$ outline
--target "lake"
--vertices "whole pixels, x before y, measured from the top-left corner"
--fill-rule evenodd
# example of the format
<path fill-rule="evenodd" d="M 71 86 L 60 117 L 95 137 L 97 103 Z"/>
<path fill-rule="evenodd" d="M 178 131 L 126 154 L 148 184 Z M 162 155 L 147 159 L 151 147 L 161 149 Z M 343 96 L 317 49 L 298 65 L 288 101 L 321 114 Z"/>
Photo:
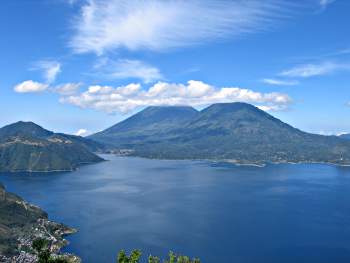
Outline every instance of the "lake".
<path fill-rule="evenodd" d="M 68 173 L 36 174 L 0 174 L 0 180 L 9 190 L 18 194 L 28 201 L 40 206 L 49 213 L 50 219 L 79 229 L 79 233 L 69 237 L 71 244 L 64 250 L 77 254 L 87 263 L 103 263 L 114 262 L 118 251 L 124 249 L 141 248 L 146 255 L 151 252 L 155 255 L 164 256 L 169 250 L 201 258 L 203 263 L 259 263 L 263 262 L 274 263 L 350 262 L 350 168 L 316 164 L 293 164 L 269 165 L 263 168 L 197 161 L 169 161 L 122 157 L 104 155 L 109 161 L 93 165 L 85 166 L 74 172 Z"/>

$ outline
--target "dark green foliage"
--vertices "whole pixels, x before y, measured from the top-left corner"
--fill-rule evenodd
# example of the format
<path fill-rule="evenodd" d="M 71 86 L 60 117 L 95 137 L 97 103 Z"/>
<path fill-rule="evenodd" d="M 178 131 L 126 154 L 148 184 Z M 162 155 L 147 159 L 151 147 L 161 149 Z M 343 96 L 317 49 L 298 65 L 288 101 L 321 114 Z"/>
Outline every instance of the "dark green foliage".
<path fill-rule="evenodd" d="M 157 257 L 150 255 L 148 259 L 148 263 L 160 263 L 160 259 Z"/>
<path fill-rule="evenodd" d="M 46 239 L 38 238 L 39 239 L 35 239 L 32 244 L 32 248 L 38 252 L 38 253 L 42 252 L 42 251 L 47 249 L 49 243 Z"/>
<path fill-rule="evenodd" d="M 48 246 L 49 242 L 47 240 L 39 238 L 39 239 L 34 240 L 32 244 L 33 249 L 35 249 L 38 255 L 38 263 L 67 263 L 69 262 L 65 259 L 58 257 L 59 258 L 55 258 L 52 256 Z"/>
<path fill-rule="evenodd" d="M 340 164 L 350 164 L 350 141 L 343 140 L 335 136 L 324 136 L 306 133 L 294 128 L 263 111 L 249 104 L 243 103 L 224 103 L 213 105 L 199 112 L 188 114 L 187 118 L 175 118 L 176 113 L 167 118 L 160 114 L 164 118 L 156 118 L 147 112 L 154 112 L 153 108 L 149 108 L 106 130 L 90 137 L 103 142 L 113 143 L 116 149 L 130 149 L 133 155 L 151 158 L 166 159 L 199 159 L 228 160 L 239 163 L 248 163 L 263 164 L 271 162 L 324 162 Z M 166 112 L 177 111 L 178 107 L 165 107 Z M 156 107 L 157 112 L 162 112 L 162 107 Z"/>
<path fill-rule="evenodd" d="M 141 256 L 141 251 L 139 250 L 133 250 L 129 256 L 126 255 L 125 250 L 124 252 L 123 250 L 119 252 L 117 260 L 117 263 L 138 263 Z"/>
<path fill-rule="evenodd" d="M 56 258 L 54 259 L 50 259 L 49 263 L 68 263 L 69 261 L 63 258 Z"/>
<path fill-rule="evenodd" d="M 100 162 L 101 158 L 91 152 L 90 150 L 97 150 L 99 144 L 90 140 L 77 136 L 58 134 L 48 131 L 33 123 L 29 122 L 20 122 L 0 128 L 0 172 L 13 171 L 70 171 L 82 164 Z"/>
<path fill-rule="evenodd" d="M 39 252 L 38 253 L 38 263 L 48 263 L 50 262 L 51 254 L 49 250 L 47 249 L 44 250 Z"/>
<path fill-rule="evenodd" d="M 188 256 L 178 255 L 177 255 L 172 252 L 169 253 L 169 258 L 163 261 L 165 263 L 200 263 L 200 260 L 196 258 L 192 259 L 191 260 Z"/>
<path fill-rule="evenodd" d="M 150 255 L 148 258 L 148 263 L 162 263 L 160 262 L 167 263 L 200 263 L 200 259 L 191 259 L 187 256 L 177 255 L 172 252 L 169 253 L 169 258 L 162 261 L 161 261 L 159 257 L 154 256 Z M 118 259 L 117 263 L 138 263 L 141 258 L 141 253 L 139 250 L 135 250 L 131 253 L 130 257 L 127 256 L 124 250 L 121 250 L 118 255 Z"/>

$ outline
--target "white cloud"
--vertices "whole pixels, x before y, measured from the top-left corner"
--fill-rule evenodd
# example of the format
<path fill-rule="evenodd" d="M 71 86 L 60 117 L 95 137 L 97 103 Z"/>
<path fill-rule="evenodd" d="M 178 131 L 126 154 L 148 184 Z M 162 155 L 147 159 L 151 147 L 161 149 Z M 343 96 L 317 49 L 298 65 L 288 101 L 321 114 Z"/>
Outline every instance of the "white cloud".
<path fill-rule="evenodd" d="M 281 76 L 307 78 L 317 76 L 325 75 L 333 73 L 337 71 L 344 70 L 350 70 L 350 65 L 348 64 L 344 64 L 329 62 L 322 62 L 324 63 L 316 64 L 310 64 L 300 65 L 288 70 L 286 70 L 280 73 Z"/>
<path fill-rule="evenodd" d="M 30 80 L 28 80 L 18 84 L 14 87 L 14 91 L 18 93 L 33 93 L 45 91 L 49 86 L 49 85 L 37 82 Z"/>
<path fill-rule="evenodd" d="M 340 136 L 350 134 L 349 132 L 345 132 L 344 131 L 336 133 L 337 136 Z"/>
<path fill-rule="evenodd" d="M 342 132 L 340 132 L 336 131 L 338 132 L 334 131 L 326 131 L 322 130 L 318 132 L 318 134 L 326 136 L 339 136 L 347 134 L 350 134 L 347 132 L 340 131 Z"/>
<path fill-rule="evenodd" d="M 261 81 L 263 82 L 270 85 L 283 86 L 291 86 L 298 85 L 299 83 L 298 81 L 294 80 L 286 80 L 274 79 L 266 78 Z"/>
<path fill-rule="evenodd" d="M 334 0 L 320 0 L 320 6 L 323 8 L 325 8 L 332 3 L 336 1 Z"/>
<path fill-rule="evenodd" d="M 40 60 L 42 61 L 37 61 L 34 65 L 32 69 L 35 70 L 42 70 L 44 73 L 44 78 L 45 78 L 47 83 L 53 83 L 55 80 L 57 76 L 61 71 L 61 65 L 60 63 L 56 61 L 46 60 Z"/>
<path fill-rule="evenodd" d="M 18 84 L 14 87 L 14 91 L 18 93 L 37 93 L 45 91 L 48 91 L 53 93 L 57 93 L 63 96 L 73 95 L 77 93 L 79 90 L 82 84 L 80 83 L 66 83 L 54 86 L 50 86 L 49 84 L 37 82 L 30 80 L 28 80 Z"/>
<path fill-rule="evenodd" d="M 94 67 L 94 69 L 100 71 L 98 76 L 104 76 L 111 79 L 125 79 L 132 78 L 141 79 L 143 82 L 148 83 L 163 79 L 163 77 L 159 69 L 144 62 L 139 60 L 122 59 L 116 60 L 118 61 L 113 61 L 107 58 L 104 58 L 99 60 L 97 64 Z"/>
<path fill-rule="evenodd" d="M 74 134 L 77 136 L 84 136 L 88 134 L 89 133 L 88 130 L 84 129 L 80 129 Z"/>
<path fill-rule="evenodd" d="M 138 108 L 153 105 L 180 105 L 203 106 L 215 103 L 226 102 L 245 102 L 253 104 L 267 110 L 284 110 L 292 103 L 292 99 L 286 94 L 280 93 L 262 93 L 247 89 L 236 87 L 226 87 L 218 88 L 199 81 L 190 80 L 187 84 L 180 84 L 163 82 L 159 82 L 147 89 L 143 89 L 140 84 L 133 83 L 128 85 L 115 88 L 110 86 L 91 86 L 85 91 L 77 95 L 61 97 L 60 101 L 78 106 L 82 108 L 89 108 L 110 113 L 117 112 L 128 113 Z"/>
<path fill-rule="evenodd" d="M 70 45 L 76 53 L 94 52 L 102 55 L 105 51 L 121 48 L 126 48 L 132 50 L 147 49 L 156 51 L 165 49 L 182 47 L 191 45 L 237 37 L 249 33 L 268 30 L 276 24 L 275 20 L 287 17 L 285 13 L 290 10 L 289 1 L 275 0 L 194 0 L 189 1 L 181 0 L 166 1 L 160 0 L 89 0 L 82 6 L 81 11 L 72 24 L 74 32 Z"/>
<path fill-rule="evenodd" d="M 80 83 L 66 83 L 64 84 L 58 85 L 52 88 L 52 91 L 56 93 L 58 93 L 62 95 L 72 95 L 78 92 L 82 84 Z"/>
<path fill-rule="evenodd" d="M 289 108 L 285 105 L 256 105 L 258 108 L 264 111 L 274 111 L 272 112 L 280 111 L 284 111 L 288 109 Z"/>

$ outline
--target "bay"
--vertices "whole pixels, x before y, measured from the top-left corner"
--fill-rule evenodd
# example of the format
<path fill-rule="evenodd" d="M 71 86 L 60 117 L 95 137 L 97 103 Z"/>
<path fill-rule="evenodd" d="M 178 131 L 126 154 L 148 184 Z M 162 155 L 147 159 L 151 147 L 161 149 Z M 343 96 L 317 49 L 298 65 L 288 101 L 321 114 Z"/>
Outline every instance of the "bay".
<path fill-rule="evenodd" d="M 83 166 L 79 170 L 69 173 L 44 173 L 36 174 L 18 173 L 14 174 L 6 173 L 0 174 L 0 181 L 11 191 L 47 211 L 51 219 L 79 229 L 78 233 L 69 237 L 70 244 L 65 251 L 77 254 L 87 263 L 103 263 L 114 262 L 119 249 L 131 250 L 137 247 L 147 255 L 151 253 L 160 256 L 165 256 L 169 250 L 195 257 L 200 257 L 204 263 L 249 263 L 267 262 L 271 263 L 320 262 L 350 262 L 350 168 L 319 164 L 289 164 L 269 165 L 265 167 L 239 166 L 223 163 L 214 163 L 203 161 L 169 161 L 104 155 L 109 161 L 93 165 Z"/>

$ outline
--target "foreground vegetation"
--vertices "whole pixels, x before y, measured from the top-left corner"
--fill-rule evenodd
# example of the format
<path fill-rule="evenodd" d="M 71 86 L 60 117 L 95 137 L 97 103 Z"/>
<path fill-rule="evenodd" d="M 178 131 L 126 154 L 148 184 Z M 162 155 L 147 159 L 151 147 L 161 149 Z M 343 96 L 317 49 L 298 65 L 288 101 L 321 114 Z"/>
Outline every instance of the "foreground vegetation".
<path fill-rule="evenodd" d="M 35 249 L 37 253 L 38 258 L 37 262 L 40 263 L 69 263 L 68 259 L 64 258 L 65 257 L 56 256 L 52 255 L 52 254 L 49 247 L 49 243 L 46 239 L 42 239 L 41 238 L 34 240 L 32 245 L 33 249 Z"/>
<path fill-rule="evenodd" d="M 37 254 L 37 263 L 71 263 L 70 259 L 65 257 L 64 255 L 59 256 L 51 253 L 48 240 L 43 239 L 39 238 L 39 239 L 34 240 L 32 246 L 35 250 Z M 190 260 L 190 257 L 181 255 L 177 255 L 173 252 L 169 252 L 168 258 L 163 260 L 156 256 L 150 255 L 147 262 L 150 263 L 200 263 L 200 260 L 196 258 Z M 119 252 L 117 259 L 117 263 L 139 263 L 141 259 L 142 253 L 140 250 L 133 250 L 128 256 L 123 249 L 122 251 Z"/>
<path fill-rule="evenodd" d="M 200 260 L 196 258 L 195 259 L 191 259 L 187 256 L 179 255 L 177 255 L 172 252 L 170 252 L 167 259 L 162 260 L 158 257 L 150 255 L 148 258 L 148 263 L 162 263 L 160 262 L 167 263 L 200 263 Z M 142 254 L 140 250 L 133 250 L 129 256 L 123 250 L 119 252 L 117 260 L 117 263 L 137 263 L 140 261 Z"/>

